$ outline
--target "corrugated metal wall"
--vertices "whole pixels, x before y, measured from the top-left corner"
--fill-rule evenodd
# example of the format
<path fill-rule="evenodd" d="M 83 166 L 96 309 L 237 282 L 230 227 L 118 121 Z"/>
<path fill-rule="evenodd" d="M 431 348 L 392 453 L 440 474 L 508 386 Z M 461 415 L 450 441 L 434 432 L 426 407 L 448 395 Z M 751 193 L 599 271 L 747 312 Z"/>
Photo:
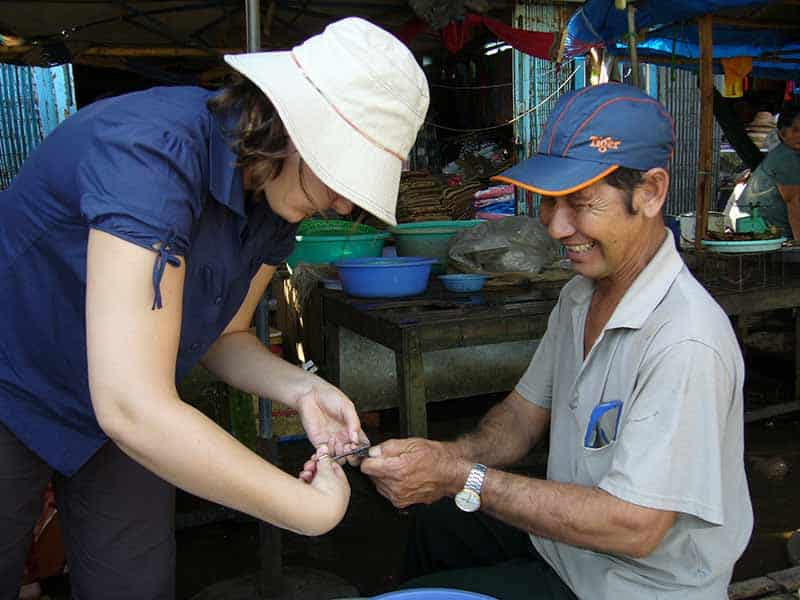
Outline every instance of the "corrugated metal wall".
<path fill-rule="evenodd" d="M 671 166 L 671 186 L 665 209 L 665 214 L 678 214 L 695 211 L 697 192 L 697 165 L 699 157 L 700 119 L 700 98 L 697 73 L 666 67 L 657 67 L 658 87 L 658 98 L 666 107 L 675 120 L 676 147 Z M 721 130 L 715 120 L 712 151 L 713 165 L 713 182 L 711 208 L 715 209 L 717 205 L 719 162 L 719 150 L 721 138 Z M 714 81 L 719 89 L 722 84 L 722 76 L 717 76 Z"/>
<path fill-rule="evenodd" d="M 514 116 L 519 119 L 513 123 L 518 162 L 534 154 L 544 125 L 560 96 L 584 84 L 583 58 L 568 62 L 557 69 L 553 62 L 541 59 L 513 50 Z M 558 32 L 562 30 L 574 10 L 572 6 L 535 4 L 516 4 L 514 12 L 514 27 L 530 31 Z M 522 214 L 529 212 L 536 213 L 538 206 L 538 195 L 518 191 L 518 212 Z"/>
<path fill-rule="evenodd" d="M 696 210 L 697 163 L 699 154 L 699 90 L 696 72 L 664 67 L 642 66 L 642 72 L 647 92 L 659 99 L 673 116 L 676 130 L 676 151 L 671 166 L 671 186 L 665 209 L 665 214 L 679 214 Z M 534 153 L 544 124 L 559 97 L 586 84 L 585 65 L 583 59 L 577 59 L 556 71 L 552 62 L 532 57 L 514 50 L 513 59 L 515 118 L 520 117 L 515 123 L 515 140 L 517 147 L 517 160 L 523 160 Z M 517 4 L 514 13 L 514 26 L 531 31 L 560 31 L 575 8 L 569 5 Z M 713 143 L 713 169 L 712 210 L 717 208 L 719 157 L 721 131 L 715 121 Z M 536 212 L 538 201 L 536 195 L 518 192 L 519 213 Z M 618 66 L 623 81 L 629 75 L 627 66 L 622 61 Z M 722 84 L 722 77 L 717 75 L 715 82 L 719 89 Z M 540 108 L 530 113 L 531 109 L 541 104 Z"/>
<path fill-rule="evenodd" d="M 62 121 L 76 110 L 71 64 L 48 69 L 0 64 L 0 189 L 7 188 L 22 163 L 36 145 Z"/>

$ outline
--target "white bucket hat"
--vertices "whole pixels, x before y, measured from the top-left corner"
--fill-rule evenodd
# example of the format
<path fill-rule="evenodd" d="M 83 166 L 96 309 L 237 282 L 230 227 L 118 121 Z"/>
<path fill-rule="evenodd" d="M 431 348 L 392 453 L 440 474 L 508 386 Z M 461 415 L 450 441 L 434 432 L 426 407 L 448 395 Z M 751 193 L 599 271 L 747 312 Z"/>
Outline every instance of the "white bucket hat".
<path fill-rule="evenodd" d="M 330 25 L 321 33 L 288 51 L 225 55 L 226 62 L 258 86 L 270 99 L 301 156 L 320 180 L 337 193 L 391 225 L 397 224 L 395 214 L 402 162 L 407 156 L 424 121 L 429 103 L 429 91 L 425 76 L 409 49 L 390 33 L 360 18 L 346 18 Z"/>

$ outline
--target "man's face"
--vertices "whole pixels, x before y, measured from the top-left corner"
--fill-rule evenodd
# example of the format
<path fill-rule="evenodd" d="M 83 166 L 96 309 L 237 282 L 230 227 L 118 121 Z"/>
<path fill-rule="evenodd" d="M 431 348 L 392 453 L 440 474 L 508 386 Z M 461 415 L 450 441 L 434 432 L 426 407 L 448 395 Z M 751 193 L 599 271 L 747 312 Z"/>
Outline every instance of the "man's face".
<path fill-rule="evenodd" d="M 540 211 L 540 220 L 548 229 L 549 235 L 564 246 L 575 271 L 593 280 L 603 280 L 608 278 L 612 281 L 635 276 L 641 268 L 640 258 L 645 247 L 646 231 L 645 217 L 641 214 L 630 214 L 625 205 L 624 192 L 600 181 L 580 191 L 566 196 L 551 197 L 543 196 Z"/>
<path fill-rule="evenodd" d="M 795 117 L 791 125 L 791 126 L 780 129 L 780 135 L 784 143 L 793 150 L 800 151 L 800 116 Z"/>

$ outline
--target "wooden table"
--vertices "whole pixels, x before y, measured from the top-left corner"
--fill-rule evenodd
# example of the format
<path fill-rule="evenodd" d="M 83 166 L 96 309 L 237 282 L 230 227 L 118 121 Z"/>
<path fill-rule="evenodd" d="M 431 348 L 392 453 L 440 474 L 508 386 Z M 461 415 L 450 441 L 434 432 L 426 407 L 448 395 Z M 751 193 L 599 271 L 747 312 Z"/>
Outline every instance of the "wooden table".
<path fill-rule="evenodd" d="M 516 288 L 472 294 L 456 294 L 445 291 L 434 282 L 424 295 L 405 299 L 355 299 L 335 290 L 320 290 L 323 333 L 325 376 L 337 386 L 340 380 L 339 329 L 344 327 L 394 351 L 397 374 L 401 433 L 411 436 L 427 436 L 426 392 L 422 357 L 424 353 L 439 350 L 521 340 L 539 339 L 545 331 L 549 314 L 557 299 L 560 284 L 539 284 L 528 290 Z M 800 307 L 800 278 L 785 286 L 737 291 L 709 290 L 730 317 L 780 309 Z M 795 348 L 795 396 L 793 401 L 772 406 L 744 415 L 750 421 L 800 409 L 800 352 Z M 795 337 L 800 336 L 800 311 L 795 311 Z M 474 394 L 484 393 L 479 388 Z"/>
<path fill-rule="evenodd" d="M 544 286 L 529 290 L 516 289 L 499 292 L 485 291 L 474 294 L 457 294 L 448 292 L 433 283 L 424 295 L 402 299 L 367 299 L 351 298 L 336 290 L 321 290 L 321 307 L 323 324 L 325 375 L 335 384 L 339 384 L 339 328 L 343 327 L 394 351 L 398 385 L 401 431 L 409 435 L 425 437 L 427 433 L 426 394 L 422 356 L 425 352 L 522 340 L 539 340 L 545 331 L 549 314 L 557 299 L 559 286 Z M 484 391 L 476 388 L 473 393 L 480 394 Z"/>

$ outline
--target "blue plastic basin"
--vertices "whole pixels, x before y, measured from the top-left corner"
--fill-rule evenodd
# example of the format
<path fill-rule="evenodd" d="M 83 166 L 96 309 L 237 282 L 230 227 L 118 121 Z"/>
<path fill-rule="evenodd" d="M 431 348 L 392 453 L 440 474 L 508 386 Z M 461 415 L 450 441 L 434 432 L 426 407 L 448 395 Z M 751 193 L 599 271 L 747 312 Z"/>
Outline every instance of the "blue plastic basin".
<path fill-rule="evenodd" d="M 435 259 L 423 257 L 366 257 L 341 260 L 335 263 L 345 292 L 349 295 L 363 297 L 380 297 L 391 298 L 418 295 L 426 289 L 432 264 L 436 262 Z"/>
<path fill-rule="evenodd" d="M 487 275 L 477 274 L 456 273 L 452 274 L 439 275 L 439 278 L 447 290 L 455 292 L 474 292 L 482 289 L 488 277 Z"/>
<path fill-rule="evenodd" d="M 373 597 L 372 600 L 497 600 L 495 597 L 473 592 L 455 589 L 445 588 L 414 588 L 391 592 Z"/>

